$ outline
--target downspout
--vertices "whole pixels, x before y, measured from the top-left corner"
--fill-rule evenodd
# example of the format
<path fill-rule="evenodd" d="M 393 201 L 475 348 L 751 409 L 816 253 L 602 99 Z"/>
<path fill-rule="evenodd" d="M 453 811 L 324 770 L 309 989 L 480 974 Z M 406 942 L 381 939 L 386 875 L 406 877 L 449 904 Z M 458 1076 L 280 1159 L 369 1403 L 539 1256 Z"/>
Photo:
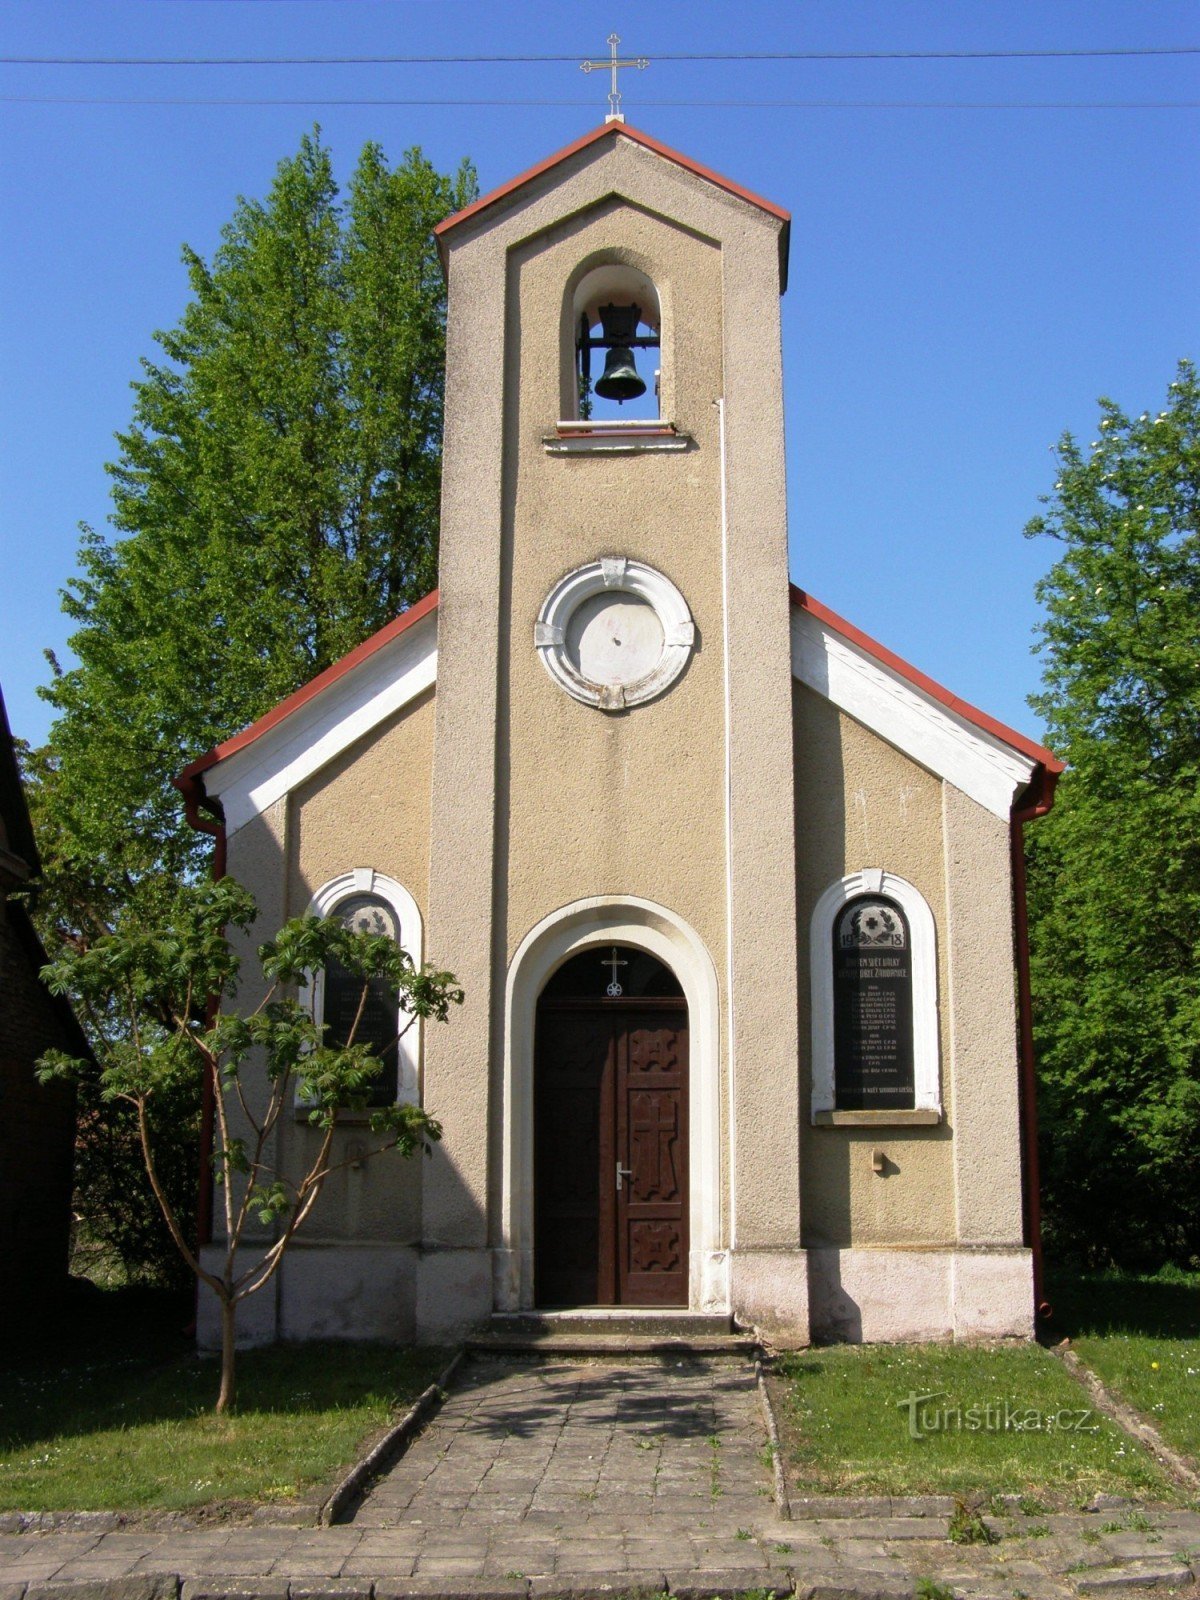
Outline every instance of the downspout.
<path fill-rule="evenodd" d="M 213 881 L 223 880 L 227 869 L 227 843 L 224 815 L 220 800 L 206 796 L 202 774 L 186 771 L 171 781 L 184 798 L 186 820 L 193 829 L 211 836 L 215 840 L 211 872 Z M 212 1161 L 215 1115 L 214 1090 L 210 1075 L 206 1073 L 202 1090 L 196 1230 L 197 1247 L 211 1243 L 214 1187 Z M 211 1026 L 220 1003 L 220 996 L 208 996 L 206 1007 L 206 1025 Z M 198 1296 L 199 1283 L 197 1279 L 195 1288 Z"/>
<path fill-rule="evenodd" d="M 1026 1237 L 1031 1251 L 1036 1319 L 1042 1322 L 1052 1316 L 1052 1307 L 1045 1297 L 1038 1143 L 1036 1064 L 1034 1048 L 1028 926 L 1027 883 L 1023 824 L 1046 815 L 1052 807 L 1058 773 L 1042 766 L 1022 795 L 1023 805 L 1013 805 L 1010 828 L 1020 1052 L 1020 1105 L 1025 1225 Z"/>
<path fill-rule="evenodd" d="M 728 1260 L 736 1246 L 736 1162 L 737 1158 L 735 1096 L 734 922 L 731 650 L 729 616 L 729 549 L 726 422 L 725 401 L 723 396 L 714 402 L 719 417 L 719 452 L 723 634 L 724 808 L 725 900 L 726 925 L 725 932 L 726 954 L 725 987 L 727 1036 L 726 1061 L 728 1104 L 728 1208 L 724 1242 Z M 727 1272 L 726 1283 L 732 1282 Z"/>

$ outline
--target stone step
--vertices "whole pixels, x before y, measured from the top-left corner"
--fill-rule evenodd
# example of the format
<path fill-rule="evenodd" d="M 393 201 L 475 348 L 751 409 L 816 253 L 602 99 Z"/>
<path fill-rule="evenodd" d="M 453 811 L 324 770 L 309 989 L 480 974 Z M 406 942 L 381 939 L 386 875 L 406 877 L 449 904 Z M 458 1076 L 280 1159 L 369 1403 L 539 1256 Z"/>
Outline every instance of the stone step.
<path fill-rule="evenodd" d="M 673 1337 L 611 1333 L 575 1335 L 549 1333 L 540 1335 L 496 1334 L 484 1331 L 466 1340 L 466 1350 L 476 1354 L 518 1354 L 544 1356 L 670 1357 L 681 1360 L 691 1357 L 752 1357 L 759 1348 L 757 1341 L 749 1335 L 706 1336 L 702 1335 Z"/>
<path fill-rule="evenodd" d="M 494 1313 L 486 1326 L 486 1332 L 522 1336 L 551 1334 L 588 1335 L 611 1333 L 675 1338 L 699 1336 L 712 1337 L 729 1336 L 736 1331 L 729 1313 L 706 1313 L 674 1308 L 589 1307 L 572 1309 Z"/>
<path fill-rule="evenodd" d="M 467 1344 L 468 1350 L 503 1354 L 662 1356 L 750 1356 L 759 1348 L 754 1336 L 737 1331 L 729 1316 L 677 1310 L 632 1310 L 624 1308 L 585 1308 L 579 1310 L 496 1314 Z"/>

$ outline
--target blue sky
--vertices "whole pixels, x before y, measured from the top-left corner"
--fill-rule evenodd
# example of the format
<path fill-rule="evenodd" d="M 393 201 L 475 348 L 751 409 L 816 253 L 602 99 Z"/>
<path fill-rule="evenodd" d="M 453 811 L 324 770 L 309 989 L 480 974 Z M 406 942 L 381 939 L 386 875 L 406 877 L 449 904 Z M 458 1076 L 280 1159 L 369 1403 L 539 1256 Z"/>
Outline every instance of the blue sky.
<path fill-rule="evenodd" d="M 1090 440 L 1100 393 L 1135 411 L 1160 408 L 1177 359 L 1196 355 L 1200 111 L 1163 102 L 1200 102 L 1200 56 L 936 61 L 666 62 L 675 53 L 1139 49 L 1200 44 L 1200 19 L 1190 0 L 955 0 L 845 0 L 515 3 L 503 8 L 473 0 L 7 0 L 0 15 L 0 56 L 566 55 L 564 63 L 492 65 L 72 66 L 0 64 L 0 523 L 5 579 L 0 609 L 0 675 L 15 733 L 37 741 L 47 730 L 42 650 L 66 645 L 57 591 L 74 570 L 78 522 L 105 524 L 113 431 L 127 424 L 139 357 L 153 353 L 151 332 L 178 319 L 186 294 L 180 243 L 210 254 L 239 194 L 262 195 L 276 164 L 318 120 L 344 175 L 368 138 L 396 157 L 416 143 L 444 170 L 471 155 L 487 190 L 601 122 L 607 75 L 580 73 L 575 59 L 604 52 L 609 31 L 652 64 L 624 81 L 629 121 L 792 211 L 791 283 L 783 307 L 792 578 L 965 698 L 1031 733 L 1039 728 L 1024 699 L 1037 685 L 1034 584 L 1054 554 L 1020 532 L 1054 477 L 1049 447 L 1065 427 Z M 979 103 L 1070 102 L 1075 109 L 979 109 Z M 336 101 L 507 101 L 503 104 L 327 104 Z M 130 102 L 295 100 L 287 105 Z"/>

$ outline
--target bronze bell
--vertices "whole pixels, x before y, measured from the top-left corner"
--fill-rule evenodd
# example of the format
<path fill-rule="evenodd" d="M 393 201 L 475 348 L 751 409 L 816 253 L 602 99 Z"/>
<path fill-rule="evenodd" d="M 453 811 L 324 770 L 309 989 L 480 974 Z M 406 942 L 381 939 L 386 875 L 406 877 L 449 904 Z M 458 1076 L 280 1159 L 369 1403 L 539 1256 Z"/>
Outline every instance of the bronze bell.
<path fill-rule="evenodd" d="M 603 373 L 593 386 L 597 395 L 619 403 L 640 397 L 646 390 L 646 385 L 637 372 L 633 352 L 625 341 L 635 338 L 641 312 L 637 305 L 619 307 L 611 304 L 598 308 L 605 340 L 609 346 Z"/>

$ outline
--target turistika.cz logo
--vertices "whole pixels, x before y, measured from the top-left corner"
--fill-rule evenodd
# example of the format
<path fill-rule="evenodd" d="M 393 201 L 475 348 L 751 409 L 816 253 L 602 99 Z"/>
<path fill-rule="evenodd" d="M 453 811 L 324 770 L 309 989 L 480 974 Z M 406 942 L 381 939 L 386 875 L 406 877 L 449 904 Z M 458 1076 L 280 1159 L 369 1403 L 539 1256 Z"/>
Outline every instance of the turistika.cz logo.
<path fill-rule="evenodd" d="M 1097 1432 L 1099 1425 L 1091 1408 L 1062 1408 L 1046 1410 L 1005 1399 L 967 1405 L 951 1403 L 948 1392 L 918 1393 L 910 1390 L 909 1396 L 895 1404 L 908 1414 L 908 1438 L 918 1441 L 932 1434 L 989 1432 L 1020 1433 Z"/>

